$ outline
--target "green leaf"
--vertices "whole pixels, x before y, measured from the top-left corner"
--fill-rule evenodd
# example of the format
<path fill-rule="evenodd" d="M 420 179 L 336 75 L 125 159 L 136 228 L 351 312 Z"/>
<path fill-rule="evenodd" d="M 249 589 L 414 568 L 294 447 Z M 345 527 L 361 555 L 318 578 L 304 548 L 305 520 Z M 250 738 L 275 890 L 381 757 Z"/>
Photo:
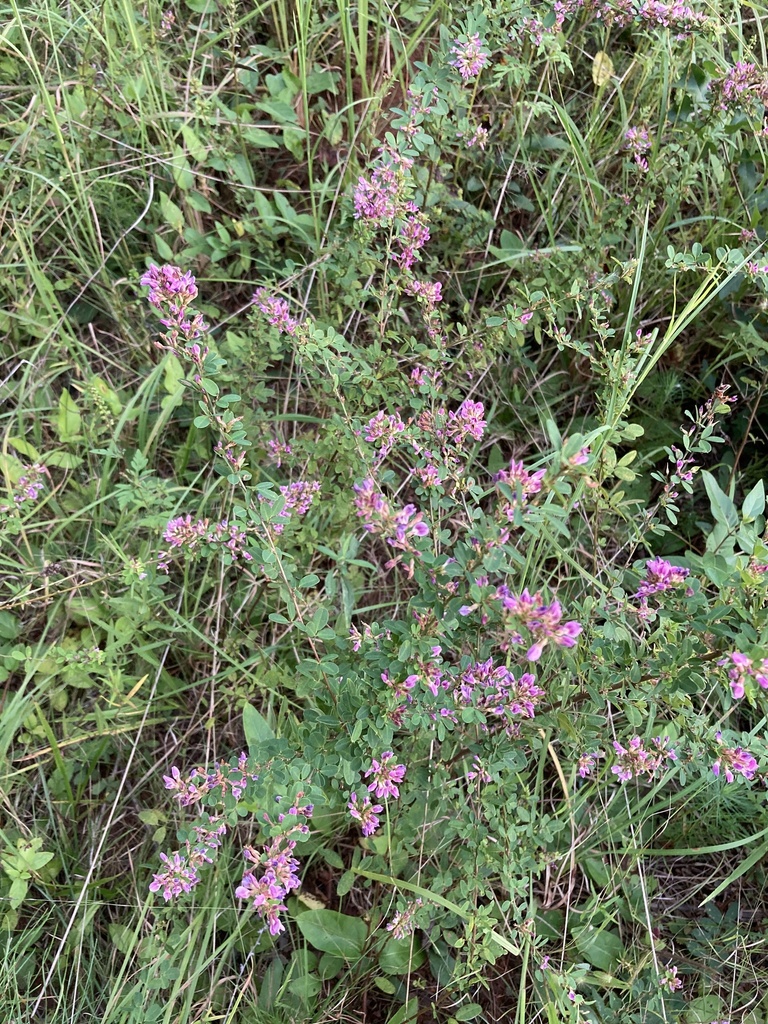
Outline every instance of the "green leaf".
<path fill-rule="evenodd" d="M 473 1020 L 483 1012 L 481 1004 L 475 1003 L 468 1003 L 459 1008 L 454 1014 L 455 1020 L 461 1022 Z"/>
<path fill-rule="evenodd" d="M 164 378 L 163 384 L 164 388 L 169 395 L 175 395 L 179 389 L 180 383 L 184 378 L 184 370 L 177 356 L 173 353 L 169 353 L 166 358 Z"/>
<path fill-rule="evenodd" d="M 419 937 L 414 935 L 412 942 L 411 937 L 400 939 L 390 937 L 385 943 L 379 955 L 378 961 L 381 969 L 387 973 L 396 975 L 407 974 L 420 968 L 424 963 L 426 959 Z"/>
<path fill-rule="evenodd" d="M 82 464 L 83 459 L 73 453 L 59 450 L 55 450 L 44 455 L 41 461 L 45 466 L 66 469 L 73 469 Z"/>
<path fill-rule="evenodd" d="M 683 1020 L 687 1024 L 705 1024 L 723 1018 L 727 1012 L 727 1008 L 718 995 L 710 994 L 693 999 L 688 1003 Z"/>
<path fill-rule="evenodd" d="M 307 1001 L 318 993 L 322 988 L 322 983 L 319 977 L 313 974 L 305 974 L 290 980 L 290 993 L 303 1001 Z"/>
<path fill-rule="evenodd" d="M 56 426 L 57 433 L 61 442 L 65 444 L 80 438 L 81 416 L 78 406 L 68 391 L 64 389 L 59 399 Z"/>
<path fill-rule="evenodd" d="M 113 946 L 121 953 L 126 956 L 132 952 L 135 942 L 134 930 L 128 926 L 112 923 L 108 927 L 109 935 Z"/>
<path fill-rule="evenodd" d="M 206 393 L 213 397 L 218 396 L 220 389 L 216 381 L 209 378 L 202 378 L 199 382 L 201 387 L 205 390 Z"/>
<path fill-rule="evenodd" d="M 242 134 L 246 141 L 258 148 L 280 148 L 277 139 L 266 131 L 260 128 L 255 127 L 251 127 L 243 130 Z"/>
<path fill-rule="evenodd" d="M 188 125 L 184 125 L 181 130 L 184 141 L 193 159 L 198 163 L 203 163 L 207 155 L 207 149 L 193 129 Z"/>
<path fill-rule="evenodd" d="M 419 1001 L 417 997 L 413 997 L 404 1005 L 389 1019 L 388 1024 L 415 1024 L 419 1015 Z"/>
<path fill-rule="evenodd" d="M 250 754 L 254 756 L 258 754 L 259 749 L 264 743 L 275 739 L 275 734 L 262 714 L 250 704 L 246 704 L 243 709 L 243 728 Z"/>
<path fill-rule="evenodd" d="M 323 909 L 324 910 L 311 910 L 298 916 L 296 923 L 304 938 L 317 949 L 351 960 L 360 958 L 369 932 L 363 919 L 342 914 L 336 911 Z"/>
<path fill-rule="evenodd" d="M 160 191 L 159 198 L 161 212 L 164 220 L 175 230 L 180 234 L 184 227 L 184 215 L 181 209 L 164 193 Z"/>
<path fill-rule="evenodd" d="M 742 517 L 745 519 L 753 519 L 763 514 L 765 507 L 765 491 L 764 482 L 761 478 L 744 499 L 742 506 Z"/>
<path fill-rule="evenodd" d="M 183 191 L 187 191 L 194 187 L 195 183 L 195 175 L 191 168 L 183 148 L 177 145 L 174 151 L 174 158 L 171 166 L 174 179 L 179 188 Z"/>
<path fill-rule="evenodd" d="M 25 879 L 19 878 L 15 878 L 11 883 L 9 891 L 9 901 L 11 909 L 17 909 L 22 903 L 28 891 L 28 883 Z"/>
<path fill-rule="evenodd" d="M 586 961 L 596 968 L 613 974 L 620 960 L 625 955 L 625 946 L 617 933 L 606 929 L 599 929 L 592 925 L 574 930 L 574 940 L 577 948 Z"/>
<path fill-rule="evenodd" d="M 711 511 L 715 521 L 720 523 L 730 529 L 738 527 L 739 519 L 737 509 L 732 499 L 722 491 L 714 477 L 708 471 L 702 471 L 702 476 L 710 502 Z"/>
<path fill-rule="evenodd" d="M 324 953 L 319 962 L 318 967 L 318 974 L 322 980 L 327 980 L 336 977 L 345 967 L 346 961 L 342 958 L 330 953 Z"/>
<path fill-rule="evenodd" d="M 14 615 L 7 611 L 0 611 L 0 638 L 7 640 L 15 640 L 18 636 L 20 632 L 20 623 L 18 618 Z"/>
<path fill-rule="evenodd" d="M 40 455 L 35 447 L 27 441 L 19 437 L 8 437 L 8 444 L 22 455 L 36 462 L 40 462 Z"/>
<path fill-rule="evenodd" d="M 173 250 L 158 233 L 153 234 L 153 239 L 158 256 L 165 262 L 173 262 L 174 257 Z"/>

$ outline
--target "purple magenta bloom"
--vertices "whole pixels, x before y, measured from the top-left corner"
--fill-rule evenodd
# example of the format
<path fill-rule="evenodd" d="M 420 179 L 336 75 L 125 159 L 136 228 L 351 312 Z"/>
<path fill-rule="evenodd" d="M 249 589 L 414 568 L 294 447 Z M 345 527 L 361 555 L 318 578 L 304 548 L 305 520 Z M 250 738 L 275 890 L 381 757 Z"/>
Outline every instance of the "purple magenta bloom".
<path fill-rule="evenodd" d="M 477 32 L 463 39 L 456 39 L 450 53 L 455 54 L 455 59 L 450 62 L 452 66 L 456 67 L 465 82 L 477 76 L 487 64 L 490 54 L 485 48 L 485 43 Z"/>
<path fill-rule="evenodd" d="M 140 284 L 150 289 L 148 298 L 151 305 L 159 308 L 167 304 L 176 310 L 185 308 L 197 297 L 198 291 L 195 279 L 191 272 L 183 272 L 179 267 L 171 265 L 165 265 L 161 268 L 152 263 L 149 268 L 140 279 Z"/>
<path fill-rule="evenodd" d="M 691 574 L 688 568 L 676 567 L 661 557 L 646 561 L 646 577 L 641 582 L 635 595 L 636 598 L 646 598 L 652 594 L 664 591 L 683 582 Z"/>
<path fill-rule="evenodd" d="M 397 783 L 401 783 L 406 772 L 406 766 L 401 764 L 397 765 L 390 764 L 396 759 L 393 751 L 385 751 L 381 756 L 381 761 L 372 758 L 371 765 L 364 774 L 365 779 L 373 774 L 373 781 L 368 787 L 369 792 L 375 792 L 375 796 L 380 799 L 390 796 L 394 799 L 399 798 L 399 791 Z"/>
<path fill-rule="evenodd" d="M 748 780 L 752 780 L 758 769 L 758 763 L 755 757 L 747 750 L 740 747 L 732 748 L 726 746 L 722 743 L 721 732 L 716 733 L 716 739 L 720 747 L 717 758 L 712 766 L 713 774 L 718 778 L 723 770 L 727 783 L 733 783 L 736 774 L 740 774 Z"/>
<path fill-rule="evenodd" d="M 390 931 L 395 939 L 404 939 L 413 933 L 415 926 L 415 917 L 418 910 L 423 904 L 422 898 L 417 898 L 415 901 L 409 902 L 405 908 L 401 911 L 396 912 L 391 922 L 387 924 L 386 929 Z"/>
<path fill-rule="evenodd" d="M 380 822 L 379 816 L 383 810 L 383 806 L 378 804 L 373 804 L 367 794 L 366 794 L 358 807 L 358 801 L 357 794 L 353 792 L 347 805 L 350 815 L 362 824 L 362 834 L 367 837 L 373 834 L 379 828 Z"/>
<path fill-rule="evenodd" d="M 298 320 L 290 316 L 290 307 L 286 301 L 269 295 L 265 288 L 259 288 L 253 295 L 252 301 L 266 317 L 270 325 L 275 326 L 280 333 L 286 333 L 294 336 L 300 325 Z"/>
<path fill-rule="evenodd" d="M 598 751 L 590 753 L 585 753 L 580 756 L 577 763 L 578 773 L 582 779 L 590 775 L 597 764 L 597 760 L 605 757 L 603 751 Z"/>
<path fill-rule="evenodd" d="M 166 866 L 166 870 L 155 874 L 149 888 L 151 892 L 161 891 L 164 899 L 168 901 L 183 893 L 188 893 L 200 881 L 195 865 L 189 863 L 179 852 L 175 852 L 171 857 L 161 852 L 160 859 Z"/>

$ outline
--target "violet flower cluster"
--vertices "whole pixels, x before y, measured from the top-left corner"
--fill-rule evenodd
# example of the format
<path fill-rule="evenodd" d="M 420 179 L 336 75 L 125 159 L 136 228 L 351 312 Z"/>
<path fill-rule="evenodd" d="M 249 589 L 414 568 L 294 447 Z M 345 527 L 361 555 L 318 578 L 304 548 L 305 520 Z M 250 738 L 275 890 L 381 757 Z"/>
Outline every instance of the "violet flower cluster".
<path fill-rule="evenodd" d="M 185 807 L 199 801 L 208 794 L 216 794 L 218 798 L 223 798 L 230 794 L 237 800 L 243 795 L 249 781 L 256 782 L 260 776 L 249 770 L 249 756 L 243 751 L 234 767 L 226 762 L 214 762 L 213 768 L 208 771 L 195 768 L 184 778 L 177 767 L 172 767 L 170 775 L 163 775 L 164 787 L 172 792 L 174 798 L 181 806 Z"/>
<path fill-rule="evenodd" d="M 287 301 L 270 295 L 263 286 L 255 292 L 252 298 L 252 302 L 264 315 L 270 325 L 276 327 L 279 332 L 294 336 L 301 325 L 298 320 L 290 315 L 290 308 Z"/>
<path fill-rule="evenodd" d="M 386 926 L 387 931 L 391 932 L 393 937 L 398 940 L 405 939 L 413 933 L 416 925 L 416 918 L 419 908 L 424 905 L 421 897 L 411 901 L 409 901 L 403 909 L 396 912 L 392 919 Z"/>
<path fill-rule="evenodd" d="M 577 763 L 577 770 L 579 775 L 582 779 L 590 776 L 597 765 L 597 761 L 604 758 L 605 754 L 601 751 L 594 751 L 592 752 L 586 752 L 579 756 Z"/>
<path fill-rule="evenodd" d="M 464 707 L 475 706 L 485 713 L 506 719 L 508 727 L 514 725 L 518 719 L 530 719 L 534 717 L 537 706 L 545 695 L 545 691 L 537 685 L 533 673 L 524 673 L 518 678 L 505 666 L 495 666 L 492 657 L 485 661 L 472 665 L 464 671 L 454 692 L 457 704 Z"/>
<path fill-rule="evenodd" d="M 424 486 L 437 486 L 442 483 L 445 471 L 459 468 L 458 456 L 462 454 L 468 439 L 481 440 L 486 426 L 483 404 L 466 398 L 456 410 L 447 410 L 443 405 L 434 411 L 423 411 L 415 422 L 410 420 L 405 424 L 399 413 L 391 414 L 379 411 L 361 431 L 365 441 L 379 448 L 375 462 L 381 462 L 398 442 L 407 443 L 423 463 L 412 470 Z M 412 379 L 423 384 L 427 372 L 420 368 L 413 370 Z"/>
<path fill-rule="evenodd" d="M 534 642 L 527 650 L 526 659 L 533 662 L 540 658 L 546 645 L 551 642 L 559 646 L 570 648 L 574 646 L 583 629 L 582 625 L 574 620 L 562 622 L 563 610 L 559 601 L 555 599 L 549 604 L 544 603 L 539 591 L 531 595 L 527 588 L 519 595 L 513 594 L 506 585 L 502 584 L 497 589 L 494 597 L 501 602 L 502 607 L 507 614 L 516 619 L 528 629 L 532 635 Z M 512 643 L 524 643 L 523 637 L 514 633 L 511 638 Z"/>
<path fill-rule="evenodd" d="M 383 810 L 383 805 L 372 802 L 369 793 L 373 793 L 377 799 L 398 799 L 400 794 L 399 787 L 407 770 L 406 765 L 393 763 L 396 759 L 393 751 L 386 751 L 381 754 L 379 759 L 373 758 L 369 767 L 364 774 L 364 778 L 373 777 L 367 787 L 367 791 L 360 800 L 356 792 L 352 792 L 347 806 L 350 816 L 362 824 L 361 833 L 367 837 L 375 833 L 381 824 L 379 816 Z"/>
<path fill-rule="evenodd" d="M 388 544 L 394 548 L 415 557 L 420 553 L 418 548 L 414 546 L 414 541 L 429 536 L 429 527 L 414 504 L 407 504 L 398 510 L 392 508 L 372 478 L 366 478 L 360 484 L 355 484 L 353 488 L 355 492 L 354 503 L 358 516 L 364 519 L 364 528 L 367 532 L 383 536 Z M 387 562 L 385 568 L 390 568 L 399 561 L 399 556 Z M 413 569 L 413 557 L 409 563 L 409 575 Z"/>
<path fill-rule="evenodd" d="M 768 102 L 768 75 L 765 70 L 752 63 L 739 61 L 732 67 L 717 81 L 710 83 L 716 109 L 726 112 L 745 107 L 761 110 Z"/>
<path fill-rule="evenodd" d="M 163 539 L 169 547 L 158 554 L 157 569 L 168 574 L 170 563 L 175 554 L 183 550 L 193 556 L 205 545 L 228 552 L 233 562 L 241 561 L 250 562 L 254 557 L 246 550 L 247 536 L 238 523 L 224 519 L 212 525 L 208 518 L 193 520 L 191 514 L 170 519 L 163 534 Z"/>
<path fill-rule="evenodd" d="M 193 838 L 187 840 L 183 851 L 179 850 L 169 855 L 163 853 L 159 856 L 164 869 L 155 873 L 149 887 L 151 892 L 160 892 L 166 901 L 191 891 L 200 881 L 199 868 L 205 863 L 211 862 L 227 831 L 227 823 L 217 816 L 204 814 L 191 831 Z M 249 769 L 248 755 L 242 752 L 235 766 L 216 762 L 212 770 L 193 769 L 185 778 L 174 765 L 169 775 L 164 776 L 165 788 L 171 791 L 180 805 L 186 807 L 198 802 L 209 794 L 216 794 L 219 801 L 229 793 L 237 800 L 242 796 L 249 781 L 256 781 L 259 776 Z"/>
<path fill-rule="evenodd" d="M 427 218 L 412 199 L 414 184 L 412 173 L 413 161 L 390 146 L 380 147 L 378 161 L 369 177 L 359 176 L 353 195 L 355 219 L 379 227 L 394 227 L 394 240 L 399 250 L 392 253 L 392 260 L 406 275 L 406 291 L 418 298 L 422 306 L 422 315 L 429 335 L 434 341 L 442 338 L 440 320 L 436 307 L 443 297 L 440 282 L 418 281 L 411 274 L 412 267 L 421 257 L 421 251 L 429 240 L 430 235 Z"/>
<path fill-rule="evenodd" d="M 266 920 L 270 935 L 275 936 L 286 929 L 279 915 L 287 909 L 283 901 L 291 890 L 299 889 L 301 883 L 297 873 L 300 865 L 293 855 L 297 841 L 289 837 L 296 832 L 308 833 L 308 826 L 303 823 L 295 825 L 284 834 L 275 837 L 259 852 L 249 846 L 244 848 L 244 856 L 251 865 L 245 872 L 235 894 L 239 899 L 250 900 L 259 917 Z M 309 804 L 301 806 L 298 801 L 304 795 L 299 793 L 294 804 L 286 814 L 310 819 L 313 812 L 313 806 Z M 282 821 L 286 815 L 281 815 L 278 820 Z"/>
<path fill-rule="evenodd" d="M 620 782 L 625 782 L 643 775 L 653 777 L 667 760 L 674 761 L 678 759 L 675 751 L 669 747 L 669 737 L 656 737 L 651 742 L 652 749 L 646 749 L 643 745 L 643 741 L 639 736 L 635 736 L 629 742 L 628 747 L 624 747 L 620 742 L 614 740 L 613 745 L 616 756 L 616 763 L 611 768 L 611 772 L 616 775 Z"/>
<path fill-rule="evenodd" d="M 234 474 L 238 474 L 243 470 L 249 445 L 242 427 L 242 417 L 235 416 L 227 406 L 229 401 L 236 400 L 238 396 L 231 396 L 217 403 L 214 397 L 219 392 L 206 385 L 206 366 L 212 374 L 223 362 L 198 340 L 210 329 L 201 314 L 191 309 L 190 305 L 197 296 L 198 291 L 194 276 L 173 265 L 156 266 L 152 264 L 141 278 L 141 284 L 149 287 L 148 302 L 164 314 L 160 322 L 168 329 L 154 345 L 159 348 L 191 361 L 194 368 L 192 378 L 208 423 L 221 434 L 214 451 Z"/>
<path fill-rule="evenodd" d="M 515 511 L 519 508 L 525 508 L 532 496 L 541 492 L 546 472 L 546 468 L 531 472 L 524 466 L 523 462 L 512 459 L 507 469 L 499 471 L 493 478 L 495 483 L 500 483 L 505 485 L 516 494 L 511 500 L 505 497 L 499 506 L 500 513 L 510 522 L 514 521 Z"/>
<path fill-rule="evenodd" d="M 640 582 L 634 598 L 639 599 L 638 614 L 642 620 L 649 619 L 652 615 L 648 602 L 648 597 L 677 587 L 686 580 L 690 573 L 690 569 L 674 566 L 666 560 L 661 558 L 647 560 L 645 576 Z"/>
<path fill-rule="evenodd" d="M 643 172 L 647 172 L 649 167 L 648 161 L 645 155 L 651 148 L 651 144 L 647 130 L 632 125 L 624 134 L 625 146 L 632 155 L 635 163 Z"/>
<path fill-rule="evenodd" d="M 46 487 L 46 480 L 49 476 L 49 471 L 44 465 L 37 463 L 30 465 L 22 465 L 22 474 L 12 489 L 11 494 L 13 505 L 0 505 L 0 513 L 7 513 L 27 503 L 33 504 L 37 502 L 40 496 Z"/>
<path fill-rule="evenodd" d="M 162 313 L 161 322 L 167 329 L 162 342 L 156 342 L 157 346 L 191 358 L 201 369 L 203 360 L 208 353 L 208 348 L 195 344 L 209 329 L 201 314 L 190 309 L 190 305 L 199 294 L 195 279 L 191 272 L 185 272 L 175 265 L 158 266 L 152 263 L 140 280 L 141 285 L 149 287 L 148 302 Z"/>
<path fill-rule="evenodd" d="M 725 745 L 722 741 L 722 734 L 718 731 L 715 737 L 719 745 L 718 755 L 712 766 L 712 772 L 717 777 L 723 774 L 727 783 L 733 783 L 736 774 L 741 774 L 746 780 L 752 780 L 758 770 L 758 763 L 755 757 L 747 750 L 740 747 L 732 748 Z"/>
<path fill-rule="evenodd" d="M 488 63 L 490 54 L 486 47 L 487 45 L 477 32 L 463 38 L 456 39 L 450 51 L 455 57 L 449 63 L 458 70 L 461 77 L 465 82 L 477 77 Z"/>
<path fill-rule="evenodd" d="M 562 31 L 565 21 L 584 13 L 589 17 L 603 21 L 606 25 L 622 29 L 634 24 L 639 27 L 669 29 L 677 40 L 684 39 L 705 26 L 707 17 L 680 0 L 635 0 L 556 0 L 552 7 L 554 20 L 532 17 L 524 18 L 514 35 L 520 45 L 526 38 L 535 46 L 540 46 L 546 36 L 552 37 Z"/>
<path fill-rule="evenodd" d="M 413 160 L 400 154 L 390 147 L 381 147 L 379 154 L 379 161 L 372 171 L 370 178 L 360 176 L 353 195 L 355 218 L 384 226 L 391 224 L 396 218 L 419 213 L 418 207 L 409 199 L 413 186 L 410 174 L 413 164 Z"/>
<path fill-rule="evenodd" d="M 744 697 L 746 690 L 746 685 L 749 680 L 753 680 L 763 689 L 768 689 L 768 658 L 763 658 L 757 666 L 752 658 L 736 650 L 717 663 L 721 666 L 727 665 L 729 682 L 733 698 L 738 700 Z"/>

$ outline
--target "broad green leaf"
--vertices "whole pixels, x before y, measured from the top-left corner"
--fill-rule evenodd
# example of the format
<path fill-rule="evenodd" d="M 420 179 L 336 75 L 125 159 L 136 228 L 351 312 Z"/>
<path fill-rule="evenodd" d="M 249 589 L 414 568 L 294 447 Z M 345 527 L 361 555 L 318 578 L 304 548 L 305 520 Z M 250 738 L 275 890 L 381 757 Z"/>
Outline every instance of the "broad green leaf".
<path fill-rule="evenodd" d="M 180 234 L 184 227 L 184 215 L 182 210 L 164 193 L 160 192 L 159 197 L 161 212 L 164 220 L 176 231 Z"/>
<path fill-rule="evenodd" d="M 193 129 L 188 125 L 182 126 L 182 135 L 187 148 L 194 160 L 198 163 L 203 163 L 207 155 L 207 149 Z"/>
<path fill-rule="evenodd" d="M 715 520 L 728 528 L 737 528 L 739 523 L 738 512 L 732 499 L 724 493 L 713 476 L 708 471 L 702 471 L 702 476 L 710 502 L 711 511 Z"/>
<path fill-rule="evenodd" d="M 415 1024 L 419 1016 L 419 998 L 413 997 L 389 1018 L 388 1024 Z"/>
<path fill-rule="evenodd" d="M 36 448 L 23 438 L 17 437 L 8 437 L 8 444 L 22 455 L 36 462 L 40 462 L 40 455 Z"/>
<path fill-rule="evenodd" d="M 58 411 L 56 425 L 57 434 L 62 443 L 67 443 L 79 439 L 81 427 L 81 415 L 77 404 L 68 391 L 64 389 L 61 394 L 58 405 Z"/>
<path fill-rule="evenodd" d="M 362 919 L 342 914 L 332 910 L 312 910 L 298 916 L 296 923 L 304 938 L 317 949 L 351 960 L 359 958 L 365 945 L 368 933 L 367 926 Z"/>
<path fill-rule="evenodd" d="M 28 891 L 28 882 L 22 878 L 14 878 L 11 883 L 8 896 L 11 909 L 16 909 L 21 906 Z"/>
<path fill-rule="evenodd" d="M 454 1014 L 455 1020 L 461 1022 L 473 1020 L 479 1016 L 483 1011 L 481 1005 L 477 1003 L 468 1003 L 460 1007 Z"/>
<path fill-rule="evenodd" d="M 763 514 L 765 507 L 765 491 L 764 482 L 761 478 L 744 499 L 742 509 L 742 516 L 746 519 L 753 519 Z"/>
<path fill-rule="evenodd" d="M 257 709 L 247 703 L 243 709 L 243 725 L 246 741 L 251 755 L 255 756 L 265 742 L 275 739 L 274 733 L 266 720 Z"/>
<path fill-rule="evenodd" d="M 177 356 L 173 353 L 169 353 L 166 357 L 164 379 L 163 384 L 164 388 L 169 395 L 175 395 L 178 391 L 180 386 L 180 382 L 185 376 L 183 368 Z"/>
<path fill-rule="evenodd" d="M 115 923 L 111 923 L 108 927 L 110 939 L 113 945 L 118 951 L 124 955 L 129 955 L 132 951 L 136 940 L 133 929 L 127 926 Z"/>
<path fill-rule="evenodd" d="M 718 1019 L 722 1019 L 726 1014 L 727 1008 L 719 996 L 712 994 L 692 999 L 688 1004 L 683 1020 L 687 1024 L 707 1024 Z"/>
<path fill-rule="evenodd" d="M 304 1001 L 308 1000 L 317 994 L 322 988 L 322 983 L 319 977 L 313 974 L 307 974 L 291 979 L 290 986 L 290 994 Z"/>
<path fill-rule="evenodd" d="M 379 966 L 387 973 L 397 975 L 406 974 L 419 969 L 424 963 L 426 959 L 418 934 L 413 936 L 401 939 L 390 937 L 385 943 L 378 957 Z"/>
<path fill-rule="evenodd" d="M 625 952 L 624 944 L 616 932 L 606 929 L 599 929 L 592 924 L 574 931 L 574 940 L 577 948 L 586 961 L 596 968 L 613 974 Z"/>
<path fill-rule="evenodd" d="M 318 966 L 318 974 L 323 981 L 336 977 L 346 967 L 346 961 L 342 958 L 330 953 L 324 953 L 320 959 Z"/>
<path fill-rule="evenodd" d="M 44 455 L 41 461 L 45 466 L 66 469 L 74 469 L 82 463 L 83 459 L 73 453 L 60 450 L 55 450 Z"/>
<path fill-rule="evenodd" d="M 174 158 L 172 164 L 172 172 L 175 182 L 182 191 L 187 191 L 195 186 L 195 175 L 191 168 L 183 148 L 177 145 L 174 152 Z"/>
<path fill-rule="evenodd" d="M 14 640 L 18 637 L 20 630 L 20 623 L 18 618 L 8 611 L 0 611 L 0 638 L 7 640 Z"/>

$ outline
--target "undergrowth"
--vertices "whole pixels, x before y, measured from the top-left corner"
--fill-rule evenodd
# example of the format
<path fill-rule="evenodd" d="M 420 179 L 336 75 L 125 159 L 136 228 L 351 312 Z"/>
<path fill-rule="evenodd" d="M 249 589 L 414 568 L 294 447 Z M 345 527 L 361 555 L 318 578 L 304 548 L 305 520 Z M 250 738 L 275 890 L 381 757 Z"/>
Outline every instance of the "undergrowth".
<path fill-rule="evenodd" d="M 2 209 L 0 583 L 2 1021 L 121 1024 L 318 1022 L 763 1022 L 768 1014 L 763 865 L 768 848 L 766 444 L 766 12 L 760 4 L 610 0 L 484 3 L 343 1 L 53 4 L 6 5 L 0 42 Z"/>

